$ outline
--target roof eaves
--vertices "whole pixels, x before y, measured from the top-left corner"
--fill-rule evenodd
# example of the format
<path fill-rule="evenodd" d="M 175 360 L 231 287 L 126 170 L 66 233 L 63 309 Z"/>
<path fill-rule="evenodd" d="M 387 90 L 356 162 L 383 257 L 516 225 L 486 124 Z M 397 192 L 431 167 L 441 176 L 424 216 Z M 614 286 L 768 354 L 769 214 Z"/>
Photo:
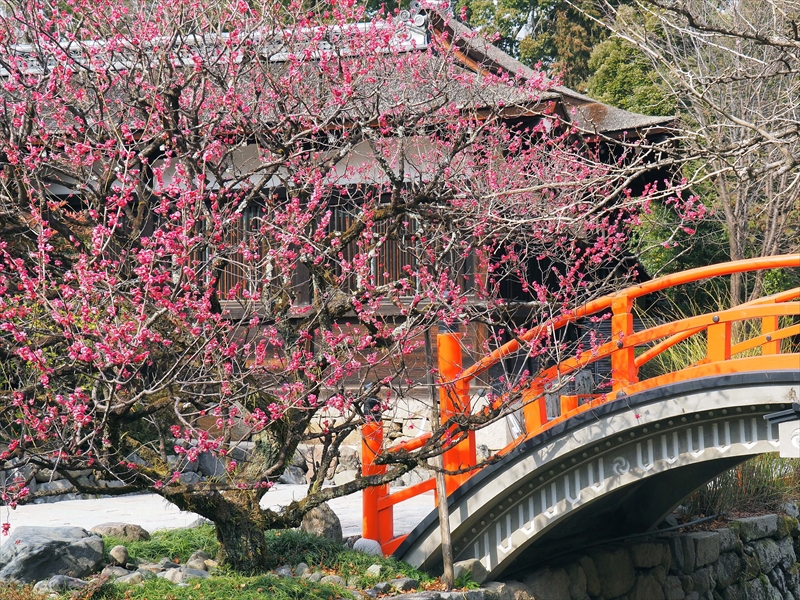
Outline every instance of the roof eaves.
<path fill-rule="evenodd" d="M 646 130 L 645 136 L 651 133 L 650 129 L 655 128 L 666 129 L 674 120 L 674 116 L 647 116 L 606 105 L 592 98 L 561 85 L 552 85 L 540 97 L 540 101 L 561 100 L 565 107 L 567 116 L 574 119 L 573 124 L 585 132 L 605 135 L 620 134 L 624 132 L 636 132 L 641 135 Z M 432 11 L 429 15 L 431 25 L 436 31 L 448 33 L 451 42 L 470 59 L 482 67 L 494 72 L 504 71 L 510 75 L 525 80 L 541 77 L 541 74 L 505 53 L 466 25 L 454 18 L 446 18 L 436 11 Z"/>

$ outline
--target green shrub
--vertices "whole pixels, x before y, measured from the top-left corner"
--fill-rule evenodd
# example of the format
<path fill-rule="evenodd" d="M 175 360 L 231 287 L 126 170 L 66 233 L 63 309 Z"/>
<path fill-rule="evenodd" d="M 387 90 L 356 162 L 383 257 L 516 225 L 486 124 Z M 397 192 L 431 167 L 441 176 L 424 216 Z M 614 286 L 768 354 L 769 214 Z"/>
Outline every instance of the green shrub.
<path fill-rule="evenodd" d="M 800 500 L 800 460 L 781 458 L 775 454 L 764 454 L 751 459 L 721 474 L 691 495 L 685 504 L 690 515 L 710 515 L 731 512 L 776 512 L 784 502 Z"/>

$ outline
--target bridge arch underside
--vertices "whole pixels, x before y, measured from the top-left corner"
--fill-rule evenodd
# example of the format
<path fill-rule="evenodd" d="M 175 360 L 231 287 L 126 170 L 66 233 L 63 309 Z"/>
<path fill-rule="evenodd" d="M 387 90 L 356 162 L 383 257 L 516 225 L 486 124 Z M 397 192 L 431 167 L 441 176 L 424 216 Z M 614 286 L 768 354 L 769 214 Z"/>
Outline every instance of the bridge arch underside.
<path fill-rule="evenodd" d="M 779 451 L 778 426 L 768 424 L 763 415 L 787 408 L 800 397 L 800 371 L 725 375 L 678 383 L 610 402 L 558 425 L 525 443 L 497 464 L 483 470 L 448 498 L 455 561 L 478 558 L 493 577 L 505 576 L 605 540 L 654 529 L 684 497 L 720 473 L 757 454 Z M 437 514 L 435 510 L 410 534 L 394 555 L 424 569 L 434 571 L 441 569 L 441 543 Z"/>

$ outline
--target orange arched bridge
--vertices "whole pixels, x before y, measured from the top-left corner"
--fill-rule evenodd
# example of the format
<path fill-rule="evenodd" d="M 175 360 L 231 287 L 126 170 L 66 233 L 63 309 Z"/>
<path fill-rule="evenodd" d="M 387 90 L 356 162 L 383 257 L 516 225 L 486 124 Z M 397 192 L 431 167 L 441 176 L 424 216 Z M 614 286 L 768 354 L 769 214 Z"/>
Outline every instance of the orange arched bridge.
<path fill-rule="evenodd" d="M 688 494 L 718 474 L 757 454 L 779 451 L 800 457 L 800 420 L 780 427 L 764 416 L 800 409 L 800 287 L 761 298 L 738 306 L 634 331 L 634 304 L 638 299 L 676 286 L 736 273 L 800 268 L 800 254 L 718 264 L 666 276 L 624 289 L 532 328 L 518 341 L 511 341 L 465 370 L 462 366 L 459 334 L 439 331 L 440 413 L 443 424 L 458 411 L 470 410 L 470 383 L 493 365 L 519 351 L 521 345 L 586 318 L 611 311 L 611 338 L 606 343 L 540 372 L 519 391 L 525 431 L 485 467 L 476 466 L 474 436 L 466 435 L 443 455 L 446 485 L 454 560 L 479 559 L 493 577 L 603 539 L 646 531 L 653 528 Z M 388 484 L 363 491 L 363 535 L 380 542 L 384 551 L 425 569 L 438 569 L 441 563 L 441 536 L 436 509 L 408 535 L 393 535 L 393 506 L 436 487 L 433 478 L 390 494 Z M 545 395 L 594 361 L 611 359 L 611 387 L 606 394 L 560 395 L 559 415 L 548 418 Z M 687 368 L 640 379 L 640 368 L 660 354 L 694 336 L 701 342 L 706 355 Z M 384 449 L 381 423 L 367 423 L 363 429 L 363 474 L 382 474 L 387 467 L 372 461 Z M 414 451 L 430 437 L 428 433 L 388 449 Z"/>

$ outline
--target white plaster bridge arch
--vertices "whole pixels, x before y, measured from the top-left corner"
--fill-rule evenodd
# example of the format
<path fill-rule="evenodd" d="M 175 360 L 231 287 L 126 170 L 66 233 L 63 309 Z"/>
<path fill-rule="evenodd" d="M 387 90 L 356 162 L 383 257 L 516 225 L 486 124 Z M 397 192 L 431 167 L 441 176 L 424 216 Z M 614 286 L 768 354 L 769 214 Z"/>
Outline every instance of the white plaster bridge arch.
<path fill-rule="evenodd" d="M 572 418 L 527 441 L 495 465 L 486 468 L 448 497 L 455 561 L 477 557 L 495 578 L 602 540 L 654 528 L 685 496 L 722 472 L 755 455 L 779 450 L 778 426 L 770 424 L 763 416 L 789 407 L 800 398 L 800 369 L 792 371 L 751 372 L 707 377 L 652 389 L 607 403 Z M 394 555 L 428 571 L 441 568 L 441 540 L 435 510 L 400 545 Z"/>

